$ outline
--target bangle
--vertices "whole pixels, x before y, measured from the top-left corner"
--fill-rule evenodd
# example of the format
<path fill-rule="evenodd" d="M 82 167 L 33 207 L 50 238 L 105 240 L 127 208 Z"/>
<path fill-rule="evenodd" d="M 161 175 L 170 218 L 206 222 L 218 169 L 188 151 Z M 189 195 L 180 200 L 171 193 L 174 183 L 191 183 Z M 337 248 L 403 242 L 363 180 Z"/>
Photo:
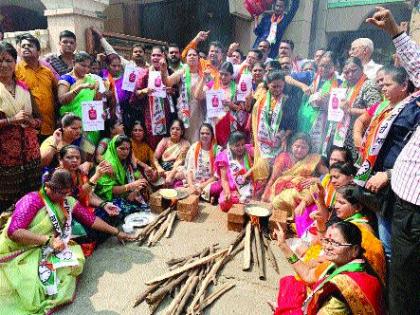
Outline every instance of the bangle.
<path fill-rule="evenodd" d="M 78 92 L 77 91 L 76 89 L 71 90 L 73 91 L 69 91 L 75 96 L 76 96 Z"/>
<path fill-rule="evenodd" d="M 293 254 L 293 255 L 287 258 L 288 262 L 293 265 L 294 264 L 299 261 L 299 259 L 296 254 Z"/>
<path fill-rule="evenodd" d="M 103 210 L 104 206 L 109 202 L 105 201 L 102 201 L 99 206 L 99 208 L 102 208 Z"/>
<path fill-rule="evenodd" d="M 57 146 L 49 144 L 51 145 L 48 146 L 52 148 L 56 151 L 58 151 L 58 150 Z"/>
<path fill-rule="evenodd" d="M 128 184 L 124 185 L 124 188 L 125 192 L 129 192 Z"/>
<path fill-rule="evenodd" d="M 316 228 L 317 232 L 320 233 L 324 233 L 328 230 L 326 228 L 323 230 L 318 229 L 320 228 Z"/>

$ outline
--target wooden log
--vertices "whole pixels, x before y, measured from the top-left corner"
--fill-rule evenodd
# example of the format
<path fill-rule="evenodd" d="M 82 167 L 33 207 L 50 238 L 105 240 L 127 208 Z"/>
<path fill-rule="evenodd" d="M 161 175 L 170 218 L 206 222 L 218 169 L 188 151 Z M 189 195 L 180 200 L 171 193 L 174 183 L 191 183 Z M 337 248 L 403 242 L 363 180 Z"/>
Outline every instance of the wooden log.
<path fill-rule="evenodd" d="M 171 218 L 167 229 L 165 235 L 166 238 L 169 238 L 171 234 L 174 224 L 176 217 L 176 213 L 175 211 L 170 214 L 171 216 Z"/>
<path fill-rule="evenodd" d="M 259 271 L 259 279 L 261 280 L 265 280 L 266 278 L 265 265 L 264 252 L 264 248 L 261 239 L 261 233 L 258 226 L 254 226 L 254 233 L 257 250 L 257 255 Z"/>
<path fill-rule="evenodd" d="M 212 267 L 210 271 L 201 283 L 200 289 L 196 294 L 188 309 L 188 312 L 193 313 L 195 306 L 199 301 L 201 297 L 205 292 L 212 281 L 214 281 L 215 277 L 225 261 L 224 258 L 222 258 L 216 262 Z"/>
<path fill-rule="evenodd" d="M 174 278 L 172 279 L 163 286 L 157 290 L 152 294 L 148 295 L 146 298 L 147 303 L 149 304 L 153 304 L 157 302 L 160 298 L 165 296 L 184 281 L 188 276 L 188 275 L 189 274 L 185 273 L 180 276 L 181 277 Z"/>
<path fill-rule="evenodd" d="M 258 268 L 257 250 L 256 245 L 255 236 L 254 234 L 251 242 L 252 249 L 251 247 L 252 253 L 252 262 L 254 266 Z"/>
<path fill-rule="evenodd" d="M 166 218 L 166 219 L 160 226 L 153 237 L 150 241 L 151 242 L 151 246 L 154 246 L 160 239 L 164 234 L 169 224 L 170 220 L 171 212 Z"/>
<path fill-rule="evenodd" d="M 170 266 L 178 263 L 184 261 L 188 260 L 192 258 L 200 256 L 204 251 L 208 250 L 209 247 L 207 247 L 195 253 L 184 257 L 178 258 L 173 258 L 166 262 L 166 264 Z M 214 243 L 216 244 L 210 245 L 216 248 L 218 247 L 218 243 Z"/>
<path fill-rule="evenodd" d="M 191 263 L 189 263 L 185 265 L 180 268 L 173 270 L 163 275 L 157 277 L 145 283 L 148 285 L 151 285 L 155 283 L 172 277 L 182 273 L 195 267 L 200 266 L 218 257 L 226 254 L 228 250 L 229 249 L 224 249 L 214 254 L 197 260 Z"/>
<path fill-rule="evenodd" d="M 273 268 L 278 275 L 279 273 L 279 269 L 276 258 L 275 258 L 274 254 L 271 249 L 269 241 L 264 237 L 263 236 L 263 240 L 267 253 L 267 258 L 270 262 L 271 263 Z"/>
<path fill-rule="evenodd" d="M 232 243 L 231 243 L 229 247 L 230 247 L 230 251 L 234 250 L 237 245 L 242 241 L 245 235 L 246 229 L 243 229 L 237 236 Z"/>
<path fill-rule="evenodd" d="M 209 295 L 205 298 L 203 302 L 198 305 L 195 310 L 195 312 L 200 312 L 202 311 L 210 305 L 225 293 L 234 287 L 236 287 L 235 286 L 234 282 L 230 284 L 225 284 Z"/>
<path fill-rule="evenodd" d="M 244 241 L 242 241 L 226 258 L 226 263 L 234 258 L 240 251 L 244 250 Z"/>
<path fill-rule="evenodd" d="M 249 270 L 251 266 L 251 245 L 252 231 L 252 227 L 250 222 L 249 221 L 246 227 L 244 242 L 244 250 L 243 263 L 242 270 L 247 271 L 245 270 Z"/>
<path fill-rule="evenodd" d="M 176 310 L 179 304 L 186 293 L 190 285 L 194 279 L 194 277 L 189 277 L 187 281 L 180 291 L 175 297 L 172 301 L 170 305 L 167 309 L 165 314 L 168 315 L 172 315 Z"/>
<path fill-rule="evenodd" d="M 149 235 L 152 230 L 159 224 L 163 221 L 168 213 L 172 211 L 172 210 L 170 207 L 164 211 L 160 214 L 150 223 L 143 229 L 139 235 L 139 237 L 141 237 Z"/>
<path fill-rule="evenodd" d="M 144 301 L 149 294 L 158 288 L 161 284 L 162 283 L 155 283 L 154 285 L 150 286 L 136 298 L 136 300 L 133 306 L 134 309 L 136 307 Z"/>
<path fill-rule="evenodd" d="M 174 315 L 180 315 L 183 311 L 185 307 L 187 302 L 195 288 L 196 288 L 199 281 L 199 279 L 197 275 L 195 275 L 187 290 L 185 294 L 179 303 L 176 310 L 175 309 Z"/>

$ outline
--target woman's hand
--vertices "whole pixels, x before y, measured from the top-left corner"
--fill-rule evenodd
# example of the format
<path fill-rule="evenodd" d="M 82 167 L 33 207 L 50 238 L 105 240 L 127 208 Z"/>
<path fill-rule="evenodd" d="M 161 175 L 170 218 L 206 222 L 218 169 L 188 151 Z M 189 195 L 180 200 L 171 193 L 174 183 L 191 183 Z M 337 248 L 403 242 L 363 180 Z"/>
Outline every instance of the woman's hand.
<path fill-rule="evenodd" d="M 62 133 L 61 129 L 58 129 L 54 131 L 53 135 L 54 145 L 57 146 L 58 146 L 58 145 L 62 140 L 63 133 Z"/>
<path fill-rule="evenodd" d="M 104 160 L 97 165 L 95 173 L 97 179 L 101 178 L 103 175 L 108 174 L 108 175 L 112 174 L 113 171 L 112 166 L 110 163 Z"/>
<path fill-rule="evenodd" d="M 387 172 L 378 172 L 368 180 L 366 184 L 366 188 L 374 193 L 378 193 L 382 188 L 386 186 L 389 181 Z"/>
<path fill-rule="evenodd" d="M 284 231 L 281 225 L 277 222 L 276 221 L 277 229 L 274 230 L 272 239 L 277 240 L 277 243 L 280 248 L 284 246 L 287 246 L 286 241 L 286 236 Z"/>
<path fill-rule="evenodd" d="M 65 244 L 61 239 L 60 237 L 53 237 L 50 244 L 54 251 L 55 252 L 60 252 L 64 250 L 65 248 Z"/>
<path fill-rule="evenodd" d="M 146 187 L 147 187 L 148 183 L 146 179 L 142 178 L 128 184 L 130 189 L 128 190 L 135 190 L 139 191 Z"/>
<path fill-rule="evenodd" d="M 91 166 L 92 168 L 92 163 L 87 161 L 83 163 L 79 166 L 79 170 L 85 174 L 88 174 L 90 170 Z"/>
<path fill-rule="evenodd" d="M 110 216 L 117 216 L 120 212 L 120 208 L 113 204 L 114 203 L 106 202 L 103 208 Z"/>
<path fill-rule="evenodd" d="M 160 62 L 159 60 L 160 70 L 162 72 L 166 72 L 168 68 L 167 63 L 165 58 L 161 58 Z"/>
<path fill-rule="evenodd" d="M 22 124 L 29 123 L 27 122 L 31 119 L 31 115 L 25 111 L 24 110 L 20 110 L 12 119 L 12 123 L 15 124 Z"/>
<path fill-rule="evenodd" d="M 116 236 L 119 241 L 132 241 L 136 240 L 136 235 L 131 235 L 124 232 L 122 232 L 120 231 Z"/>
<path fill-rule="evenodd" d="M 319 178 L 315 177 L 312 177 L 305 179 L 302 181 L 300 183 L 301 188 L 304 189 L 308 188 L 314 184 L 317 183 L 319 183 Z"/>
<path fill-rule="evenodd" d="M 148 88 L 148 87 L 146 88 L 137 90 L 136 93 L 136 95 L 140 97 L 141 96 L 147 95 L 149 96 L 156 91 L 154 90 L 156 89 Z"/>
<path fill-rule="evenodd" d="M 345 100 L 341 100 L 340 103 L 340 107 L 343 111 L 347 113 L 350 112 L 350 104 L 347 100 L 343 99 Z"/>

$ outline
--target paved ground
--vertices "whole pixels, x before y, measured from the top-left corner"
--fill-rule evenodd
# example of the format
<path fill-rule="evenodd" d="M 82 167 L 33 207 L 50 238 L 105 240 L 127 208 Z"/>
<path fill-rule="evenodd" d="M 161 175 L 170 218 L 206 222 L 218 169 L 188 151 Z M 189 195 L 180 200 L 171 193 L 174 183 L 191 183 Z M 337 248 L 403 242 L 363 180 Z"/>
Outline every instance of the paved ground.
<path fill-rule="evenodd" d="M 103 315 L 126 314 L 149 314 L 148 307 L 145 302 L 133 310 L 132 306 L 136 296 L 146 288 L 144 282 L 164 273 L 168 270 L 165 263 L 168 259 L 187 255 L 202 249 L 211 244 L 218 242 L 222 246 L 226 245 L 236 237 L 237 233 L 227 231 L 226 222 L 226 214 L 213 207 L 200 205 L 201 212 L 196 222 L 191 223 L 178 221 L 171 238 L 162 240 L 153 248 L 139 247 L 135 244 L 130 244 L 123 247 L 119 245 L 115 239 L 110 239 L 104 244 L 87 260 L 84 272 L 80 280 L 75 301 L 57 313 L 61 315 L 78 314 L 99 314 Z M 266 303 L 267 300 L 276 300 L 278 280 L 282 276 L 291 272 L 290 267 L 277 248 L 273 247 L 280 268 L 281 276 L 277 275 L 267 263 L 267 281 L 258 280 L 258 271 L 245 272 L 241 271 L 242 259 L 242 253 L 238 254 L 235 259 L 225 266 L 219 278 L 219 283 L 232 282 L 237 286 L 225 294 L 204 313 L 211 315 L 246 314 L 272 314 Z M 157 314 L 165 314 L 164 309 L 170 304 L 170 299 L 166 299 L 159 309 Z"/>

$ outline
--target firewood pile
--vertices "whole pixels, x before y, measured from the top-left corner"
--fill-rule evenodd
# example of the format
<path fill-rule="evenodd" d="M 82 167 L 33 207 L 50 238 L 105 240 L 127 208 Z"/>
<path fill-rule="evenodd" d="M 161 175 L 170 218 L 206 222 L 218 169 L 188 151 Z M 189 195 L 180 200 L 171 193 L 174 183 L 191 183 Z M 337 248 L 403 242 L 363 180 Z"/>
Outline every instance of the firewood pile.
<path fill-rule="evenodd" d="M 138 233 L 137 237 L 137 241 L 139 246 L 146 244 L 150 247 L 155 245 L 164 235 L 166 238 L 170 238 L 174 226 L 177 215 L 176 211 L 173 207 L 169 207 L 158 215 L 152 222 L 147 225 Z"/>
<path fill-rule="evenodd" d="M 147 289 L 139 295 L 135 302 L 134 308 L 145 301 L 149 304 L 150 313 L 154 314 L 164 299 L 168 296 L 173 296 L 172 301 L 163 314 L 171 315 L 176 314 L 188 314 L 192 315 L 199 314 L 221 296 L 236 285 L 232 283 L 218 284 L 217 281 L 220 270 L 244 248 L 242 240 L 245 234 L 244 230 L 227 248 L 219 249 L 217 243 L 205 248 L 199 252 L 188 256 L 169 260 L 167 263 L 170 271 L 147 282 Z M 212 286 L 213 290 L 209 292 Z"/>
<path fill-rule="evenodd" d="M 265 238 L 261 231 L 259 224 L 255 224 L 249 221 L 246 226 L 245 233 L 243 241 L 244 245 L 243 244 L 244 249 L 242 270 L 247 271 L 251 271 L 251 264 L 258 268 L 259 278 L 261 280 L 266 280 L 266 260 L 268 260 L 277 274 L 279 274 L 279 270 L 277 262 L 273 252 L 270 246 L 269 239 Z"/>

